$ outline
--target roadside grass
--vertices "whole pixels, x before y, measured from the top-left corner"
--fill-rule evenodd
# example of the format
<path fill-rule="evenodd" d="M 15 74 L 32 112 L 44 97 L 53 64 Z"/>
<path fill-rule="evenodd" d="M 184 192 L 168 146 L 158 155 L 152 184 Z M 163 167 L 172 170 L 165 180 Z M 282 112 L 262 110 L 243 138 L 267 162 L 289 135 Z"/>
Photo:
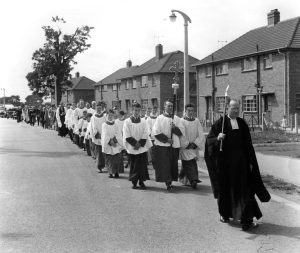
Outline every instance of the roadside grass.
<path fill-rule="evenodd" d="M 299 134 L 289 133 L 283 130 L 279 129 L 275 129 L 273 130 L 261 131 L 257 131 L 251 132 L 252 141 L 254 144 L 261 143 L 283 143 L 296 142 L 300 142 L 300 136 Z"/>

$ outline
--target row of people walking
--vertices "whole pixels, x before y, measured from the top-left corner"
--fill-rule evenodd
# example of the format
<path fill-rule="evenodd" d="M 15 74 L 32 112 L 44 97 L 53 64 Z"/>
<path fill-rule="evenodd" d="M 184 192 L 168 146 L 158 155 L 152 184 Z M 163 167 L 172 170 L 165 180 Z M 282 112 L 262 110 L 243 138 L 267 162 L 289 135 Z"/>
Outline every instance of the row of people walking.
<path fill-rule="evenodd" d="M 172 191 L 174 181 L 188 182 L 195 190 L 199 181 L 197 161 L 205 140 L 202 127 L 198 119 L 194 117 L 195 108 L 193 104 L 186 104 L 184 116 L 180 118 L 173 114 L 173 104 L 169 101 L 164 102 L 164 112 L 157 116 L 157 108 L 153 107 L 150 115 L 146 117 L 141 117 L 141 105 L 137 103 L 132 104 L 132 114 L 127 118 L 122 110 L 117 117 L 115 110 L 107 110 L 104 102 L 92 103 L 92 107 L 88 108 L 84 106 L 84 100 L 80 100 L 78 105 L 73 104 L 66 107 L 62 104 L 57 109 L 56 114 L 59 136 L 65 136 L 68 132 L 71 140 L 96 160 L 96 166 L 100 174 L 106 167 L 110 177 L 118 178 L 120 173 L 124 172 L 123 157 L 127 154 L 130 166 L 129 177 L 133 189 L 141 188 L 146 189 L 145 181 L 149 180 L 148 161 L 152 162 L 155 172 L 155 180 L 165 184 L 168 191 Z M 217 200 L 220 217 L 220 221 L 226 223 L 236 220 L 240 221 L 244 231 L 257 227 L 257 223 L 253 222 L 253 218 L 259 219 L 263 216 L 256 201 L 255 195 L 263 202 L 270 201 L 270 195 L 264 186 L 260 174 L 248 126 L 244 120 L 238 117 L 239 113 L 239 105 L 237 101 L 233 100 L 229 103 L 228 114 L 215 122 L 206 138 L 205 149 L 205 158 L 213 190 L 214 196 Z M 182 168 L 178 170 L 178 160 L 182 160 Z"/>

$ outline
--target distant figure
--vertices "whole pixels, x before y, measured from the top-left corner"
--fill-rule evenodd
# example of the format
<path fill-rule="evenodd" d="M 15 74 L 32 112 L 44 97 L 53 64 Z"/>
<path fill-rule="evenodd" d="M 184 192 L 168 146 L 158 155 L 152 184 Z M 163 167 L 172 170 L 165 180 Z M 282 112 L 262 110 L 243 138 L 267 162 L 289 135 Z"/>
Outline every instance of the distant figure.
<path fill-rule="evenodd" d="M 286 115 L 284 115 L 282 120 L 281 121 L 281 126 L 285 131 L 287 127 L 287 122 Z"/>

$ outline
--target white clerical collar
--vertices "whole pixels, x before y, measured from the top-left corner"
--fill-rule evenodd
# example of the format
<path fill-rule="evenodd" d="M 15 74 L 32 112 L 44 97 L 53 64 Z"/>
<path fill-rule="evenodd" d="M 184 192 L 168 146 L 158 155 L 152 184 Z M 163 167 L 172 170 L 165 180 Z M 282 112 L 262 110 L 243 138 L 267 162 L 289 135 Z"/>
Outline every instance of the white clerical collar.
<path fill-rule="evenodd" d="M 234 118 L 230 118 L 229 114 L 228 117 L 230 120 L 230 124 L 231 122 L 232 129 L 239 129 L 238 122 L 237 124 L 237 119 L 236 118 L 232 119 Z"/>

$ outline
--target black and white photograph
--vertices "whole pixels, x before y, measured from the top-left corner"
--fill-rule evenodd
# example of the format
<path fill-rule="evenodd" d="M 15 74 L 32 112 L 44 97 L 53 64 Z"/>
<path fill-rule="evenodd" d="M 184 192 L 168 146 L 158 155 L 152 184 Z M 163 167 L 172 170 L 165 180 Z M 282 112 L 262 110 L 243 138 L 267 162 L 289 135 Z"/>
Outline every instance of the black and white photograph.
<path fill-rule="evenodd" d="M 12 0 L 1 2 L 0 28 L 1 70 L 0 93 L 0 253 L 270 253 L 300 253 L 300 1 L 296 0 L 185 0 L 71 0 Z"/>

